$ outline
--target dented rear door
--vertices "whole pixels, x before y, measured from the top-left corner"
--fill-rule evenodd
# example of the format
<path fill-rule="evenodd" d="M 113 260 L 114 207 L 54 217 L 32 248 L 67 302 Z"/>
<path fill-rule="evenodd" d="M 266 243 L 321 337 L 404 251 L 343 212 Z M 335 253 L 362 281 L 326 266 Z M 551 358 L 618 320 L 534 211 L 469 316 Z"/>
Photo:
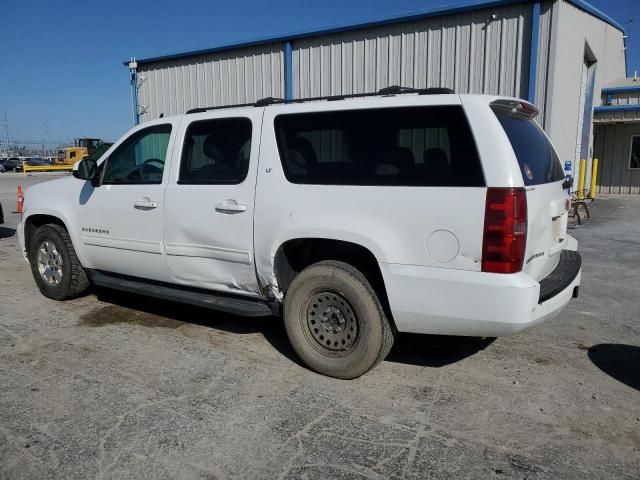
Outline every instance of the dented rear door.
<path fill-rule="evenodd" d="M 174 152 L 175 159 L 171 180 L 166 191 L 164 214 L 164 243 L 168 267 L 174 282 L 188 286 L 258 296 L 259 290 L 254 264 L 253 221 L 254 199 L 263 108 L 251 108 L 234 111 L 225 110 L 187 115 L 181 125 L 179 142 Z"/>

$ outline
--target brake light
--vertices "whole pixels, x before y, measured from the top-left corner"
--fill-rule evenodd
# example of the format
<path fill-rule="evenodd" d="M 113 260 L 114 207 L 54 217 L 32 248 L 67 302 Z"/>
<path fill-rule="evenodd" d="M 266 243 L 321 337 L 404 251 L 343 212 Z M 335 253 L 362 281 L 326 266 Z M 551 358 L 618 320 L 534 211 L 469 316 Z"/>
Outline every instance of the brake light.
<path fill-rule="evenodd" d="M 521 103 L 520 101 L 520 107 L 521 111 L 528 115 L 532 117 L 536 117 L 537 116 L 539 112 L 536 106 L 527 102 L 522 101 Z"/>
<path fill-rule="evenodd" d="M 522 270 L 526 244 L 527 224 L 527 208 L 526 193 L 524 188 L 488 188 L 487 192 L 484 225 L 482 260 L 482 271 L 496 273 L 515 273 Z"/>

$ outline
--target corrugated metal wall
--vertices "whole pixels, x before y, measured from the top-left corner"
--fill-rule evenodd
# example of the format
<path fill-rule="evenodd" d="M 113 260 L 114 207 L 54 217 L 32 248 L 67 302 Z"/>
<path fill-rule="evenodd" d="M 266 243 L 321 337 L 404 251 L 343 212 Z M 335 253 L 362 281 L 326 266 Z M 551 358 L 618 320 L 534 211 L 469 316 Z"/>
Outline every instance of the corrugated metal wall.
<path fill-rule="evenodd" d="M 546 126 L 546 109 L 549 65 L 551 54 L 551 43 L 554 7 L 554 1 L 550 0 L 541 2 L 541 12 L 539 29 L 538 68 L 536 82 L 536 105 L 539 109 L 540 113 L 538 117 L 538 121 L 544 129 Z"/>
<path fill-rule="evenodd" d="M 390 84 L 420 88 L 441 86 L 451 88 L 460 93 L 483 93 L 527 97 L 532 8 L 529 2 L 512 5 L 424 19 L 403 23 L 316 37 L 298 39 L 293 42 L 293 93 L 295 98 L 341 94 L 374 92 Z M 156 119 L 160 114 L 173 115 L 197 107 L 246 103 L 270 96 L 285 97 L 284 43 L 272 44 L 140 64 L 137 74 L 145 80 L 140 85 L 138 102 L 142 109 L 141 121 Z M 547 63 L 548 48 L 546 44 L 540 51 L 541 68 Z M 543 15 L 541 24 L 548 22 Z"/>
<path fill-rule="evenodd" d="M 421 20 L 295 41 L 293 53 L 293 91 L 296 98 L 371 92 L 390 85 L 399 85 L 418 88 L 433 87 L 449 87 L 460 93 L 488 93 L 521 97 L 526 96 L 530 45 L 532 8 L 530 2 Z"/>
<path fill-rule="evenodd" d="M 165 116 L 183 113 L 192 108 L 247 103 L 253 102 L 269 96 L 284 97 L 284 56 L 282 44 L 273 44 L 159 62 L 139 65 L 138 76 L 144 78 L 139 90 L 139 106 L 146 106 L 146 112 L 141 115 L 141 122 L 157 118 L 163 112 Z"/>
<path fill-rule="evenodd" d="M 624 194 L 640 194 L 640 170 L 629 169 L 629 162 L 631 150 L 631 138 L 635 135 L 640 135 L 640 124 L 630 124 L 626 125 L 597 125 L 595 131 L 594 158 L 600 159 L 598 186 L 599 193 Z"/>

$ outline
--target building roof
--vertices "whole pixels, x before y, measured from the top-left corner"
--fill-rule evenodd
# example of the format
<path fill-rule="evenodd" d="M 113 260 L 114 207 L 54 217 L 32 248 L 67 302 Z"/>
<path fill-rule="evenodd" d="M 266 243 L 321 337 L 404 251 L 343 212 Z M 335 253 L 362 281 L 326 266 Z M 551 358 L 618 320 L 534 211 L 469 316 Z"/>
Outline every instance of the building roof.
<path fill-rule="evenodd" d="M 626 92 L 635 91 L 640 91 L 640 77 L 631 77 L 617 80 L 608 84 L 602 88 L 602 94 L 609 94 Z"/>
<path fill-rule="evenodd" d="M 173 59 L 183 58 L 241 48 L 291 41 L 298 39 L 374 27 L 384 25 L 401 23 L 425 18 L 441 16 L 519 3 L 532 3 L 537 0 L 450 0 L 449 2 L 435 6 L 398 15 L 360 23 L 331 26 L 323 29 L 272 36 L 231 44 L 226 44 L 205 49 L 195 50 L 160 56 L 137 59 L 137 64 L 145 64 Z M 565 0 L 578 8 L 624 32 L 624 27 L 607 15 L 584 0 Z M 128 65 L 130 61 L 125 61 L 123 65 Z"/>

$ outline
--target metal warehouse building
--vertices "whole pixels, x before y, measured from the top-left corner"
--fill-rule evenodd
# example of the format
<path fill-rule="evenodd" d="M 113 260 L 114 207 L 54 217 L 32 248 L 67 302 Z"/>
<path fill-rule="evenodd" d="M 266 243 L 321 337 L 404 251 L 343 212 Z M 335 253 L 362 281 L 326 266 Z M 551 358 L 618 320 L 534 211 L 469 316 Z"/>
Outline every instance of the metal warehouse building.
<path fill-rule="evenodd" d="M 604 163 L 599 169 L 599 190 L 604 193 L 627 194 L 640 194 L 640 78 L 635 77 L 614 82 L 602 89 L 602 105 L 595 108 L 594 121 L 595 125 L 594 158 L 604 159 Z"/>
<path fill-rule="evenodd" d="M 373 92 L 391 85 L 419 88 L 448 87 L 459 93 L 484 93 L 526 98 L 537 105 L 541 112 L 538 120 L 551 137 L 563 162 L 571 161 L 575 172 L 576 159 L 592 157 L 594 100 L 599 100 L 601 89 L 627 76 L 623 28 L 604 13 L 582 0 L 475 0 L 457 2 L 408 15 L 372 22 L 282 36 L 153 58 L 139 59 L 131 66 L 135 118 L 143 121 L 184 112 L 192 108 L 250 103 L 266 97 L 299 98 Z M 606 158 L 600 158 L 603 171 L 608 167 Z M 611 176 L 602 175 L 603 181 L 612 182 Z"/>

